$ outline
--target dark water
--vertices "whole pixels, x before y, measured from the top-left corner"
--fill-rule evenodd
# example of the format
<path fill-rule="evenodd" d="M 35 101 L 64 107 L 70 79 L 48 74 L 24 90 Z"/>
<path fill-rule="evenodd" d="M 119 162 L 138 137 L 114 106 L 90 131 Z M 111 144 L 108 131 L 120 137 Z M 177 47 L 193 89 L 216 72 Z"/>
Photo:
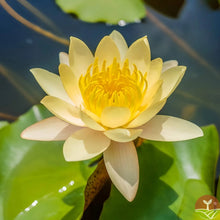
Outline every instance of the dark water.
<path fill-rule="evenodd" d="M 169 99 L 162 113 L 184 118 L 192 121 L 200 125 L 205 125 L 213 123 L 220 129 L 220 89 L 219 85 L 220 79 L 220 14 L 219 10 L 213 10 L 206 5 L 205 1 L 199 0 L 191 0 L 186 2 L 177 19 L 169 18 L 147 7 L 148 17 L 140 23 L 129 24 L 125 26 L 113 26 L 102 23 L 91 24 L 80 21 L 70 15 L 64 13 L 56 6 L 52 0 L 37 1 L 31 0 L 30 3 L 44 14 L 53 24 L 39 19 L 26 9 L 17 1 L 8 1 L 9 4 L 20 14 L 28 20 L 64 38 L 68 39 L 71 35 L 79 38 L 86 42 L 89 47 L 94 51 L 101 38 L 115 29 L 120 31 L 125 37 L 129 45 L 138 38 L 144 35 L 148 36 L 150 42 L 153 58 L 160 57 L 164 60 L 174 59 L 178 60 L 181 65 L 186 65 L 188 68 L 185 76 L 177 90 Z M 29 71 L 30 68 L 39 67 L 47 69 L 53 72 L 57 72 L 58 62 L 58 53 L 61 51 L 67 51 L 69 47 L 45 37 L 26 27 L 13 18 L 0 6 L 0 112 L 17 116 L 28 110 L 33 104 L 38 103 L 44 94 L 33 78 Z"/>

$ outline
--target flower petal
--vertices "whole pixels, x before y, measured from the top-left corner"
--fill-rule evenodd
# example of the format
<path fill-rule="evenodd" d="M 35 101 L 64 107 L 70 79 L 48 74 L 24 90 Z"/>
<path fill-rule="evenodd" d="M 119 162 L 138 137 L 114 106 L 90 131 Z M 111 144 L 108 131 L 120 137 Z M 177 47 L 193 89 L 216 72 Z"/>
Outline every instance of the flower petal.
<path fill-rule="evenodd" d="M 146 125 L 139 127 L 143 129 L 143 131 L 140 136 L 140 137 L 151 140 L 162 141 L 179 141 L 191 139 L 203 136 L 203 133 L 201 129 L 196 125 L 191 122 L 182 119 L 169 116 L 159 115 L 157 115 L 146 124 L 144 124 Z"/>
<path fill-rule="evenodd" d="M 111 129 L 104 132 L 105 135 L 110 139 L 114 141 L 121 142 L 128 142 L 134 140 L 142 133 L 142 129 L 131 129 L 121 128 L 117 128 L 115 129 Z"/>
<path fill-rule="evenodd" d="M 127 123 L 130 118 L 131 114 L 129 108 L 124 107 L 110 106 L 111 107 L 106 107 L 103 111 L 101 115 L 101 123 L 105 126 L 110 128 L 114 128 L 119 127 Z"/>
<path fill-rule="evenodd" d="M 69 137 L 64 144 L 63 150 L 64 156 L 66 161 L 77 161 L 86 160 L 94 157 L 98 155 L 104 151 L 109 147 L 111 141 L 101 132 L 96 131 L 86 128 L 85 128 L 76 132 Z"/>
<path fill-rule="evenodd" d="M 131 202 L 135 197 L 136 195 L 139 183 L 139 169 L 138 158 L 135 146 L 134 146 L 133 142 L 126 143 L 122 143 L 112 142 L 110 146 L 104 153 L 104 160 L 107 171 L 113 183 L 126 199 Z"/>
<path fill-rule="evenodd" d="M 161 73 L 163 64 L 163 62 L 161 58 L 157 58 L 153 60 L 152 60 L 150 64 L 150 69 L 148 74 L 147 72 L 147 76 L 148 88 L 152 87 L 160 78 Z"/>
<path fill-rule="evenodd" d="M 75 126 L 65 122 L 55 117 L 52 117 L 45 119 L 34 124 L 25 129 L 21 134 L 21 138 L 31 140 L 50 141 L 56 141 L 65 140 L 72 134 L 76 131 L 80 129 L 81 129 L 81 127 Z"/>
<path fill-rule="evenodd" d="M 164 72 L 169 69 L 173 67 L 178 66 L 178 62 L 175 60 L 168 60 L 170 61 L 165 61 L 163 64 L 162 72 Z"/>
<path fill-rule="evenodd" d="M 59 54 L 59 58 L 60 64 L 62 63 L 68 65 L 69 67 L 69 55 L 68 54 L 64 52 L 60 52 Z"/>
<path fill-rule="evenodd" d="M 110 36 L 114 41 L 118 48 L 121 56 L 122 61 L 123 60 L 128 49 L 127 43 L 126 42 L 124 38 L 118 31 L 114 30 L 110 35 Z"/>
<path fill-rule="evenodd" d="M 104 128 L 97 122 L 93 119 L 87 114 L 84 112 L 82 110 L 80 116 L 83 122 L 84 122 L 86 126 L 92 129 L 99 131 L 103 131 L 106 129 Z"/>
<path fill-rule="evenodd" d="M 69 62 L 74 74 L 78 79 L 81 74 L 85 74 L 90 64 L 93 63 L 94 59 L 94 58 L 90 50 L 84 42 L 79 39 L 74 37 L 70 37 L 69 57 Z"/>
<path fill-rule="evenodd" d="M 115 57 L 119 62 L 121 60 L 120 55 L 120 54 L 119 50 L 114 41 L 110 36 L 106 36 L 102 38 L 102 39 L 98 45 L 95 54 L 95 58 L 98 58 L 99 65 L 102 66 L 103 62 L 106 61 L 106 66 L 107 66 L 111 65 Z"/>
<path fill-rule="evenodd" d="M 69 96 L 72 100 L 75 105 L 79 107 L 80 106 L 82 102 L 82 98 L 80 90 L 78 85 L 78 81 L 76 77 L 73 73 L 70 67 L 65 64 L 60 64 L 59 67 L 59 71 L 61 80 L 66 91 Z"/>
<path fill-rule="evenodd" d="M 149 121 L 151 119 L 162 109 L 166 102 L 166 99 L 163 100 L 152 105 L 144 111 L 132 121 L 128 124 L 127 128 L 134 128 L 142 125 Z"/>
<path fill-rule="evenodd" d="M 172 68 L 171 68 L 166 71 L 161 75 L 161 80 L 162 78 L 163 82 L 161 90 L 162 90 L 161 99 L 163 99 L 169 97 L 171 94 L 176 88 L 182 79 L 184 74 L 186 70 L 186 67 L 184 66 L 177 66 Z"/>
<path fill-rule="evenodd" d="M 148 73 L 149 72 L 151 56 L 150 52 L 150 48 L 149 43 L 147 39 L 147 37 L 143 37 L 134 42 L 129 48 L 125 56 L 125 60 L 128 59 L 131 68 L 132 68 L 134 63 L 136 65 L 138 70 L 142 72 L 142 74 Z"/>
<path fill-rule="evenodd" d="M 79 126 L 85 126 L 84 122 L 80 119 L 80 109 L 62 100 L 52 96 L 45 96 L 41 101 L 41 102 L 49 111 L 62 120 L 63 120 L 71 124 Z"/>
<path fill-rule="evenodd" d="M 148 89 L 143 99 L 141 107 L 143 107 L 151 105 L 153 103 L 157 102 L 161 100 L 162 88 L 161 90 L 163 81 L 162 80 L 158 80 L 153 86 Z"/>
<path fill-rule="evenodd" d="M 35 68 L 30 70 L 31 72 L 34 76 L 38 83 L 41 87 L 48 95 L 57 97 L 69 103 L 72 103 L 71 99 L 68 96 L 64 88 L 59 76 L 46 70 L 39 68 Z"/>

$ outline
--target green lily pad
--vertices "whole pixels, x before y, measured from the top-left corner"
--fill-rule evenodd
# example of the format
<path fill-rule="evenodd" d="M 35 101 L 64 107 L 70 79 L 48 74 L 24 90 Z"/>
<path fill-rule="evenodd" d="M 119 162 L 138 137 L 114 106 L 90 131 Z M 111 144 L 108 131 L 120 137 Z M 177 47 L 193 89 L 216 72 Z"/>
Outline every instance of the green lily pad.
<path fill-rule="evenodd" d="M 173 220 L 179 219 L 185 210 L 185 206 L 183 206 L 183 201 L 188 199 L 189 189 L 184 189 L 189 180 L 196 180 L 200 181 L 201 185 L 206 187 L 198 187 L 193 202 L 195 202 L 201 195 L 205 195 L 207 191 L 214 194 L 214 183 L 216 166 L 219 153 L 218 134 L 216 128 L 213 126 L 203 127 L 204 137 L 186 141 L 178 142 L 167 142 L 145 141 L 142 146 L 138 148 L 138 152 L 140 168 L 140 183 L 137 195 L 135 199 L 132 203 L 127 202 L 113 186 L 110 197 L 105 203 L 101 217 L 104 220 L 113 219 L 117 220 L 121 219 L 121 213 L 123 213 L 123 218 L 128 220 L 137 219 L 147 219 L 162 220 L 166 219 Z M 188 220 L 192 218 L 187 218 L 183 220 Z M 120 213 L 118 210 L 120 206 Z"/>
<path fill-rule="evenodd" d="M 1 129 L 7 125 L 10 124 L 6 121 L 0 121 L 0 129 Z"/>
<path fill-rule="evenodd" d="M 106 1 L 100 0 L 55 0 L 56 4 L 66 13 L 73 13 L 77 15 L 81 20 L 88 22 L 104 22 L 112 24 L 118 24 L 120 20 L 127 22 L 134 22 L 140 19 L 145 17 L 146 11 L 143 2 L 140 0 L 108 0 Z"/>
<path fill-rule="evenodd" d="M 61 219 L 74 211 L 74 219 L 80 219 L 83 212 L 84 202 L 84 189 L 86 185 L 88 177 L 90 176 L 94 169 L 89 167 L 88 162 L 77 162 L 69 163 L 64 160 L 62 152 L 62 142 L 40 142 L 24 140 L 20 138 L 20 134 L 23 129 L 37 121 L 49 116 L 48 111 L 41 106 L 34 106 L 30 111 L 22 116 L 14 123 L 4 126 L 0 131 L 0 219 L 15 220 L 35 220 L 43 219 L 48 220 Z M 74 194 L 74 198 L 70 197 Z"/>
<path fill-rule="evenodd" d="M 212 193 L 209 186 L 203 181 L 194 179 L 191 179 L 187 181 L 184 188 L 184 195 L 182 201 L 180 212 L 180 215 L 181 219 L 186 220 L 190 219 L 191 220 L 200 220 L 209 219 L 207 215 L 208 213 L 208 211 L 207 210 L 203 210 L 203 212 L 196 212 L 195 209 L 195 205 L 197 200 L 201 197 L 205 195 L 212 195 Z M 218 211 L 214 213 L 213 213 L 215 211 L 211 210 L 210 211 L 214 218 L 214 214 L 217 216 L 219 214 Z"/>

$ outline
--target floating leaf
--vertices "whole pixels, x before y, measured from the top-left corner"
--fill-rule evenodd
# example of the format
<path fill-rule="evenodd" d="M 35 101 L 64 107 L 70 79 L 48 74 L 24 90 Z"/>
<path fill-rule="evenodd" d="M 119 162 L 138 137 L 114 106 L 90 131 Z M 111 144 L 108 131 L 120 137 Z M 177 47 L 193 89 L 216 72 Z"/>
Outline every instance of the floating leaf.
<path fill-rule="evenodd" d="M 112 24 L 117 24 L 121 21 L 130 22 L 134 22 L 141 19 L 141 18 L 145 17 L 146 13 L 144 5 L 141 0 L 108 0 L 106 1 L 100 0 L 55 0 L 57 4 L 64 12 L 69 13 L 73 13 L 77 15 L 81 20 L 88 22 L 104 22 Z"/>
<path fill-rule="evenodd" d="M 113 186 L 110 198 L 106 201 L 101 218 L 105 220 L 112 219 L 116 220 L 121 219 L 121 213 L 123 213 L 123 219 L 151 219 L 162 220 L 167 219 L 172 220 L 176 220 L 180 214 L 184 211 L 183 200 L 188 199 L 188 188 L 186 191 L 185 186 L 190 179 L 195 179 L 201 182 L 201 184 L 207 186 L 202 188 L 198 187 L 194 202 L 199 198 L 198 196 L 205 194 L 208 192 L 214 193 L 214 183 L 215 173 L 219 150 L 217 129 L 213 126 L 203 127 L 204 137 L 186 141 L 178 142 L 164 142 L 146 141 L 138 148 L 138 152 L 140 167 L 140 186 L 135 200 L 131 203 L 127 202 Z M 120 207 L 120 212 L 118 211 L 118 207 Z"/>
<path fill-rule="evenodd" d="M 88 162 L 79 162 L 69 163 L 64 160 L 62 152 L 62 142 L 41 142 L 22 140 L 20 136 L 21 131 L 28 126 L 36 121 L 49 116 L 49 112 L 41 106 L 37 107 L 35 106 L 27 113 L 20 117 L 18 121 L 4 127 L 0 131 L 0 219 L 15 220 L 46 219 L 60 219 L 70 213 L 74 212 L 74 219 L 80 219 L 83 212 L 84 204 L 84 190 L 88 179 L 94 168 L 88 167 Z M 74 193 L 74 197 L 69 196 Z"/>
<path fill-rule="evenodd" d="M 184 188 L 184 195 L 182 201 L 180 215 L 181 219 L 186 220 L 190 219 L 191 220 L 198 220 L 203 219 L 201 213 L 196 213 L 195 210 L 195 204 L 198 199 L 202 196 L 207 195 L 211 195 L 212 193 L 210 190 L 210 189 L 207 184 L 203 181 L 194 179 L 191 179 L 187 181 Z"/>
<path fill-rule="evenodd" d="M 0 129 L 1 129 L 7 125 L 10 124 L 6 121 L 0 121 Z"/>

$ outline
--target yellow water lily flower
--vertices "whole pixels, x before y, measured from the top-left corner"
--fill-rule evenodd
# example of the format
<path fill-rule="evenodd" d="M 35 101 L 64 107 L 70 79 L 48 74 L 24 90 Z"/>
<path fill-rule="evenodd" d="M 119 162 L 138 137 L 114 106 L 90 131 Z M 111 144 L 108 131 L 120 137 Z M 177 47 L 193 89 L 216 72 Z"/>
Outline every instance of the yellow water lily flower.
<path fill-rule="evenodd" d="M 48 95 L 43 98 L 41 103 L 56 116 L 38 122 L 24 130 L 21 135 L 25 139 L 48 141 L 65 140 L 63 151 L 66 161 L 77 161 L 89 159 L 103 153 L 105 165 L 112 182 L 128 201 L 132 201 L 135 197 L 139 182 L 139 169 L 137 153 L 133 141 L 138 137 L 151 140 L 164 141 L 177 141 L 195 138 L 203 135 L 202 130 L 193 123 L 174 117 L 162 115 L 156 115 L 163 107 L 167 99 L 175 89 L 183 77 L 186 67 L 178 65 L 177 61 L 168 61 L 163 63 L 162 59 L 158 58 L 151 61 L 150 49 L 147 37 L 139 38 L 128 48 L 123 36 L 118 31 L 113 31 L 110 35 L 102 38 L 96 50 L 94 56 L 84 42 L 74 37 L 70 38 L 69 54 L 60 53 L 59 76 L 40 68 L 30 69 L 41 87 Z"/>

